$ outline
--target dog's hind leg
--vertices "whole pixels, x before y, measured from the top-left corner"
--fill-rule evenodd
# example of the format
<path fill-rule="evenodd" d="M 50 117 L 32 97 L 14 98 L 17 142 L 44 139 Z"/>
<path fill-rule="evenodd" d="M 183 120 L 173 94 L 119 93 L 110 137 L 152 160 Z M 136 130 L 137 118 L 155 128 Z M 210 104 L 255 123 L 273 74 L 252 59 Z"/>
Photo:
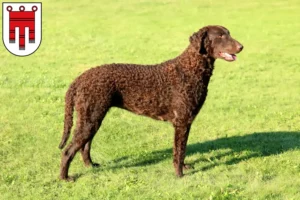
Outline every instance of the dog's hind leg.
<path fill-rule="evenodd" d="M 60 174 L 60 178 L 64 180 L 71 181 L 72 181 L 72 178 L 69 177 L 68 174 L 69 169 L 71 161 L 72 161 L 75 155 L 86 143 L 90 138 L 86 136 L 90 134 L 89 125 L 90 124 L 85 124 L 78 127 L 76 127 L 75 133 L 73 138 L 72 141 L 63 152 L 62 155 L 61 165 Z"/>
<path fill-rule="evenodd" d="M 77 123 L 77 125 L 72 141 L 64 151 L 63 150 L 61 164 L 60 178 L 64 180 L 71 181 L 73 180 L 68 175 L 70 164 L 74 157 L 77 152 L 86 145 L 87 142 L 90 141 L 94 134 L 94 131 L 92 131 L 94 125 L 93 124 L 88 122 L 83 122 L 85 123 Z"/>
<path fill-rule="evenodd" d="M 79 110 L 77 124 L 76 122 L 76 127 L 72 141 L 69 145 L 65 150 L 62 155 L 61 165 L 60 178 L 65 180 L 72 181 L 72 179 L 68 176 L 68 172 L 71 162 L 78 151 L 81 150 L 84 162 L 87 165 L 93 164 L 90 155 L 90 150 L 91 142 L 93 138 L 100 126 L 101 122 L 104 117 L 108 107 L 100 109 L 104 112 L 94 109 L 94 112 L 87 112 L 84 110 Z"/>
<path fill-rule="evenodd" d="M 92 135 L 90 139 L 81 149 L 81 154 L 83 161 L 85 165 L 85 166 L 89 167 L 90 166 L 94 167 L 98 167 L 101 165 L 97 163 L 94 163 L 91 158 L 90 152 L 91 148 L 91 145 L 93 138 L 100 126 L 104 117 L 104 115 L 101 120 L 98 121 L 98 124 L 96 128 L 95 126 L 95 130 L 92 130 Z"/>
<path fill-rule="evenodd" d="M 92 140 L 91 138 L 84 146 L 84 147 L 81 148 L 81 152 L 82 158 L 84 162 L 85 166 L 89 167 L 90 166 L 94 167 L 98 167 L 101 165 L 97 163 L 94 163 L 91 158 L 90 152 Z"/>
<path fill-rule="evenodd" d="M 103 120 L 106 114 L 109 109 L 110 105 L 109 101 L 105 101 L 107 102 L 98 103 L 92 114 L 92 121 L 94 121 L 94 127 L 92 127 L 91 132 L 91 136 L 85 145 L 81 148 L 81 152 L 82 158 L 84 162 L 85 166 L 89 166 L 98 167 L 101 165 L 97 163 L 95 163 L 92 161 L 90 153 L 92 141 L 94 137 L 94 136 L 100 127 Z"/>

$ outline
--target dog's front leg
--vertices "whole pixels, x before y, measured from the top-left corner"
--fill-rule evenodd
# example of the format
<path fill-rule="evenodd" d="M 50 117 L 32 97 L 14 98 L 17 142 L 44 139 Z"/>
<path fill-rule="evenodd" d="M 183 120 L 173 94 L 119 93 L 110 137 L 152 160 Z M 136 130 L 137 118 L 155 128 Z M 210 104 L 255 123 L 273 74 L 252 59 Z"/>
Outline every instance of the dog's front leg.
<path fill-rule="evenodd" d="M 190 125 L 187 125 L 183 126 L 174 126 L 175 128 L 175 133 L 173 151 L 173 163 L 175 168 L 175 172 L 178 177 L 182 177 L 183 175 L 184 162 L 186 147 L 187 142 L 190 129 Z"/>

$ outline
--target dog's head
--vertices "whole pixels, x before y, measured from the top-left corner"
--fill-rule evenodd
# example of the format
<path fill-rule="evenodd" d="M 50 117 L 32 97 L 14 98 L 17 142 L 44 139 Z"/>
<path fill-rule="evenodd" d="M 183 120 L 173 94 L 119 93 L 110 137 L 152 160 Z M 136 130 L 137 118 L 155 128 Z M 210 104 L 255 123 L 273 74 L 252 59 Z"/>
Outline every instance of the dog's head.
<path fill-rule="evenodd" d="M 235 61 L 236 59 L 236 54 L 242 51 L 243 47 L 244 46 L 231 37 L 229 32 L 225 27 L 219 26 L 206 26 L 201 29 L 190 37 L 190 42 L 193 47 L 202 55 L 206 55 L 215 59 L 219 58 L 223 59 L 227 61 Z"/>

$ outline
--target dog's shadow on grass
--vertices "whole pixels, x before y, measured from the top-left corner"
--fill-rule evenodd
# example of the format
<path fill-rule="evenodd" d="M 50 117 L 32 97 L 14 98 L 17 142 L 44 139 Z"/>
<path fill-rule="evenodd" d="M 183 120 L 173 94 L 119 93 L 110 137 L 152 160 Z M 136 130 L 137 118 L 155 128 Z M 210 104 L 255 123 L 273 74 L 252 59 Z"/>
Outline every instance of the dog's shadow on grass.
<path fill-rule="evenodd" d="M 193 170 L 191 173 L 208 170 L 219 165 L 229 165 L 236 164 L 242 161 L 257 157 L 266 157 L 272 155 L 280 154 L 290 150 L 300 149 L 300 132 L 263 132 L 259 133 L 254 133 L 241 136 L 225 137 L 209 141 L 191 144 L 187 145 L 187 151 L 186 155 L 188 160 L 189 156 L 197 154 L 201 155 L 213 151 L 217 151 L 212 158 L 203 158 L 203 156 L 195 159 L 190 162 L 188 161 L 187 164 L 196 165 L 202 162 L 209 163 L 204 166 Z M 167 148 L 169 149 L 160 150 L 147 153 L 142 155 L 134 156 L 127 156 L 118 158 L 112 161 L 112 165 L 106 167 L 113 169 L 145 166 L 158 163 L 166 159 L 171 159 L 172 155 L 172 148 Z M 221 159 L 225 157 L 227 159 Z"/>

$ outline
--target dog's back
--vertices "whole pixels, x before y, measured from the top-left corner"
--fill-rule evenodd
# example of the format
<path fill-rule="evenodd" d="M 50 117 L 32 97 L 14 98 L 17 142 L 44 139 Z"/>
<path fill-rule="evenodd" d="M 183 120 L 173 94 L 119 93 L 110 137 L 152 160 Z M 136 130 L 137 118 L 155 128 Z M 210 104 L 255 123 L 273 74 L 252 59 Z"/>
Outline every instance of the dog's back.
<path fill-rule="evenodd" d="M 153 65 L 143 66 L 145 65 L 125 64 L 110 64 L 90 69 L 78 77 L 74 82 L 77 91 L 76 94 L 75 101 L 80 101 L 80 99 L 88 99 L 90 98 L 97 99 L 102 102 L 105 98 L 110 107 L 113 106 L 123 108 L 138 114 L 149 116 L 156 119 L 164 120 L 163 116 L 167 113 L 172 101 L 172 87 L 169 81 L 169 77 L 161 66 Z"/>

